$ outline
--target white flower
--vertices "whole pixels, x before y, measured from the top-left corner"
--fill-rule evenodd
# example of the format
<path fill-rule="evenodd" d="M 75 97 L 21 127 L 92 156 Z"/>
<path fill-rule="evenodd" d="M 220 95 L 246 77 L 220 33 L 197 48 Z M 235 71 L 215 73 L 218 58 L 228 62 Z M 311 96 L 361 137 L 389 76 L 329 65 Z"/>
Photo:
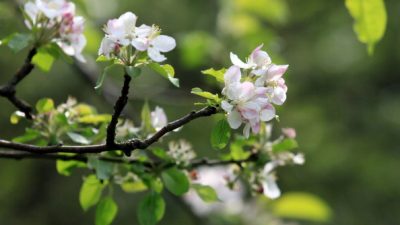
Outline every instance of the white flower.
<path fill-rule="evenodd" d="M 255 49 L 253 51 L 247 60 L 246 59 L 246 62 L 241 61 L 237 55 L 231 52 L 230 57 L 232 64 L 244 69 L 260 69 L 271 64 L 271 60 L 267 52 L 260 50 L 263 46 L 262 44 Z"/>
<path fill-rule="evenodd" d="M 223 100 L 221 104 L 222 109 L 226 111 L 228 115 L 227 119 L 232 129 L 236 129 L 241 126 L 242 123 L 245 123 L 244 131 L 244 136 L 248 137 L 250 132 L 250 127 L 254 133 L 259 133 L 260 121 L 269 121 L 275 117 L 275 109 L 269 102 L 267 95 L 267 89 L 263 87 L 257 87 L 252 83 L 247 81 L 243 82 L 240 82 L 241 76 L 240 68 L 236 66 L 231 66 L 224 75 L 225 87 L 222 92 L 226 96 L 229 101 Z"/>
<path fill-rule="evenodd" d="M 176 47 L 176 44 L 175 39 L 169 36 L 165 35 L 159 35 L 149 41 L 149 46 L 147 50 L 149 56 L 153 61 L 157 62 L 161 62 L 166 60 L 166 57 L 160 53 L 168 52 L 172 50 Z"/>
<path fill-rule="evenodd" d="M 32 25 L 36 24 L 36 23 L 38 16 L 39 12 L 40 12 L 36 4 L 35 4 L 31 2 L 27 2 L 24 6 L 24 10 L 26 14 L 29 18 L 29 20 L 25 20 L 25 22 L 26 26 L 30 29 L 32 29 Z"/>
<path fill-rule="evenodd" d="M 118 44 L 107 37 L 104 37 L 101 43 L 98 53 L 98 55 L 103 55 L 108 58 L 111 58 L 112 54 L 114 54 L 118 51 L 119 47 L 119 44 Z"/>
<path fill-rule="evenodd" d="M 164 111 L 161 107 L 156 106 L 155 110 L 151 112 L 151 123 L 154 128 L 158 131 L 167 125 L 168 123 L 167 117 Z"/>
<path fill-rule="evenodd" d="M 136 26 L 137 16 L 131 12 L 127 12 L 122 15 L 117 19 L 113 19 L 108 21 L 106 26 L 104 30 L 105 31 L 107 35 L 105 36 L 107 37 L 111 40 L 120 44 L 124 46 L 126 46 L 130 45 L 135 37 L 135 30 Z"/>
<path fill-rule="evenodd" d="M 287 137 L 292 139 L 296 138 L 296 130 L 293 128 L 283 128 L 281 129 L 283 134 Z"/>
<path fill-rule="evenodd" d="M 177 164 L 187 164 L 193 159 L 196 157 L 196 154 L 192 147 L 192 145 L 188 142 L 184 140 L 180 140 L 177 142 L 173 141 L 169 142 L 169 148 L 168 155 L 172 157 L 172 158 L 176 160 Z"/>
<path fill-rule="evenodd" d="M 73 56 L 81 62 L 85 62 L 85 60 L 81 53 L 86 45 L 87 41 L 83 34 L 84 26 L 84 21 L 83 17 L 74 17 L 70 14 L 66 14 L 64 21 L 60 29 L 60 39 L 56 42 L 67 55 Z"/>
<path fill-rule="evenodd" d="M 63 14 L 68 13 L 72 11 L 74 11 L 75 7 L 73 3 L 68 2 L 64 0 L 36 0 L 36 5 L 39 10 L 48 18 L 51 19 L 62 16 Z"/>

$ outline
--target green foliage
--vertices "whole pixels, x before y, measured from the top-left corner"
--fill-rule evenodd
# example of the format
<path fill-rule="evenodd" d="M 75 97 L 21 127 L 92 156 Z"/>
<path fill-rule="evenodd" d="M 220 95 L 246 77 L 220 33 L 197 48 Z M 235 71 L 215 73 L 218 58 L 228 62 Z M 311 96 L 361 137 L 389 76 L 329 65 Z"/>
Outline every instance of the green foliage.
<path fill-rule="evenodd" d="M 139 203 L 139 207 L 137 211 L 139 221 L 141 225 L 154 225 L 159 221 L 161 220 L 164 215 L 165 211 L 165 202 L 161 195 L 159 193 L 155 192 L 151 192 L 146 196 L 145 196 L 143 200 Z"/>
<path fill-rule="evenodd" d="M 143 131 L 145 134 L 149 134 L 155 131 L 154 127 L 152 126 L 151 119 L 151 111 L 148 102 L 146 102 L 143 106 L 141 113 L 141 118 Z"/>
<path fill-rule="evenodd" d="M 105 181 L 103 183 L 99 180 L 93 175 L 91 175 L 87 177 L 86 178 L 83 183 L 80 190 L 79 199 L 80 204 L 83 210 L 86 211 L 90 208 L 98 203 L 101 197 L 102 191 L 106 185 Z"/>
<path fill-rule="evenodd" d="M 175 78 L 175 72 L 174 68 L 170 65 L 169 64 L 161 65 L 157 63 L 150 63 L 149 66 L 150 70 L 151 69 L 158 74 L 167 79 L 171 82 L 174 86 L 179 87 L 179 79 Z"/>
<path fill-rule="evenodd" d="M 226 119 L 221 119 L 221 120 L 217 122 L 217 123 L 214 127 L 211 133 L 211 144 L 213 148 L 218 149 L 223 149 L 228 143 L 230 139 L 231 134 L 231 130 L 228 123 Z"/>
<path fill-rule="evenodd" d="M 32 60 L 32 63 L 38 67 L 40 69 L 45 72 L 51 71 L 50 70 L 55 60 L 55 57 L 44 48 L 39 48 L 37 53 L 35 55 Z"/>
<path fill-rule="evenodd" d="M 96 83 L 95 89 L 100 89 L 102 86 L 106 76 L 110 74 L 113 70 L 120 68 L 122 68 L 122 65 L 117 63 L 113 63 L 104 68 L 103 73 L 99 77 Z M 98 60 L 100 58 L 99 56 Z"/>
<path fill-rule="evenodd" d="M 314 195 L 308 193 L 296 192 L 291 193 L 286 193 L 280 198 L 273 202 L 272 207 L 273 213 L 281 217 L 289 218 L 294 219 L 300 219 L 318 222 L 327 222 L 331 218 L 332 214 L 331 210 L 327 203 L 318 197 Z"/>
<path fill-rule="evenodd" d="M 217 70 L 216 70 L 212 68 L 209 69 L 201 71 L 204 75 L 208 75 L 213 77 L 220 83 L 224 83 L 224 75 L 226 71 L 226 69 L 224 68 Z"/>
<path fill-rule="evenodd" d="M 47 98 L 43 98 L 38 101 L 36 105 L 36 109 L 38 112 L 39 113 L 47 113 L 53 110 L 54 110 L 54 103 L 52 99 Z"/>
<path fill-rule="evenodd" d="M 171 168 L 166 170 L 162 172 L 161 176 L 164 183 L 167 189 L 172 193 L 179 196 L 185 193 L 189 190 L 190 184 L 188 178 L 185 173 L 178 169 L 174 167 Z"/>
<path fill-rule="evenodd" d="M 125 70 L 128 75 L 134 78 L 140 76 L 141 72 L 141 69 L 137 67 L 133 66 L 125 66 Z"/>
<path fill-rule="evenodd" d="M 96 209 L 95 225 L 110 225 L 116 216 L 118 211 L 118 207 L 114 200 L 113 201 L 112 197 L 109 196 L 102 199 L 97 206 Z"/>
<path fill-rule="evenodd" d="M 385 32 L 387 19 L 385 5 L 383 0 L 346 0 L 345 4 L 348 10 L 355 21 L 354 24 L 354 30 L 357 34 L 359 41 L 363 43 L 367 44 L 368 53 L 373 54 L 374 47 L 377 42 L 382 38 Z"/>
<path fill-rule="evenodd" d="M 289 151 L 294 149 L 298 147 L 298 144 L 296 140 L 295 139 L 291 139 L 287 138 L 288 139 L 284 139 L 281 141 L 273 144 L 272 149 L 273 147 L 273 152 L 277 153 L 280 152 L 285 151 Z"/>
<path fill-rule="evenodd" d="M 219 43 L 213 36 L 205 32 L 201 31 L 195 31 L 183 36 L 182 40 L 180 43 L 179 47 L 181 58 L 183 62 L 183 66 L 189 68 L 193 68 L 198 67 L 208 62 L 211 57 L 211 51 L 217 47 Z"/>
<path fill-rule="evenodd" d="M 215 202 L 219 200 L 216 192 L 211 186 L 198 184 L 192 184 L 192 186 L 198 195 L 204 202 L 209 203 Z"/>
<path fill-rule="evenodd" d="M 69 161 L 57 160 L 56 165 L 57 172 L 61 175 L 68 176 L 70 176 L 72 172 L 73 169 L 78 168 L 85 168 L 86 166 L 86 164 L 82 162 L 78 161 Z M 63 154 L 66 155 L 72 155 L 70 154 Z"/>
<path fill-rule="evenodd" d="M 27 47 L 31 43 L 33 39 L 32 34 L 22 33 L 14 33 L 1 40 L 1 44 L 7 44 L 10 49 L 15 53 L 16 53 Z"/>
<path fill-rule="evenodd" d="M 285 0 L 254 0 L 250 1 L 246 0 L 234 0 L 237 10 L 248 12 L 251 15 L 255 15 L 264 19 L 269 22 L 276 24 L 283 24 L 287 21 L 289 13 L 289 8 Z"/>
<path fill-rule="evenodd" d="M 230 144 L 230 152 L 232 159 L 237 160 L 244 160 L 248 158 L 251 154 L 252 153 L 248 150 L 246 150 L 246 147 L 252 147 L 252 143 L 243 138 L 236 138 L 234 142 Z"/>
<path fill-rule="evenodd" d="M 100 180 L 108 180 L 111 176 L 113 172 L 114 168 L 114 163 L 101 160 L 97 158 L 93 157 L 89 157 L 88 163 L 88 167 L 94 169 L 95 169 L 97 178 Z"/>
<path fill-rule="evenodd" d="M 134 193 L 144 191 L 148 189 L 144 182 L 140 180 L 136 180 L 138 181 L 128 181 L 121 184 L 121 188 L 124 189 L 122 190 L 128 193 Z"/>
<path fill-rule="evenodd" d="M 71 132 L 67 132 L 68 137 L 74 142 L 80 144 L 82 144 L 87 145 L 91 143 L 91 141 L 85 137 L 77 133 Z"/>
<path fill-rule="evenodd" d="M 193 88 L 191 91 L 191 93 L 213 101 L 218 104 L 221 100 L 218 95 L 219 94 L 213 94 L 209 92 L 203 91 L 202 89 L 198 88 Z"/>

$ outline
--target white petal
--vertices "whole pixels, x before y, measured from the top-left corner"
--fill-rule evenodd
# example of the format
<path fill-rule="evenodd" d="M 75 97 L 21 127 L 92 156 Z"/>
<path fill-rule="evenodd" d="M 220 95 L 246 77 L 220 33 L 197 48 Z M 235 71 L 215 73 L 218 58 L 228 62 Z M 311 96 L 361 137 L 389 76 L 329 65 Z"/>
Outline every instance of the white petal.
<path fill-rule="evenodd" d="M 226 101 L 224 99 L 221 103 L 221 108 L 225 111 L 229 113 L 232 111 L 233 107 L 233 105 L 232 105 Z"/>
<path fill-rule="evenodd" d="M 224 77 L 225 85 L 227 86 L 235 83 L 239 83 L 241 78 L 241 72 L 239 67 L 235 66 L 232 66 L 225 72 Z"/>
<path fill-rule="evenodd" d="M 237 55 L 231 52 L 230 54 L 230 58 L 232 63 L 233 64 L 239 67 L 244 69 L 248 69 L 251 68 L 251 65 L 244 63 L 242 60 L 241 61 Z"/>
<path fill-rule="evenodd" d="M 286 92 L 283 88 L 279 87 L 275 87 L 273 93 L 274 93 L 272 99 L 272 103 L 276 104 L 277 105 L 281 105 L 285 102 L 286 98 Z"/>
<path fill-rule="evenodd" d="M 157 49 L 150 47 L 149 47 L 147 51 L 149 56 L 153 61 L 157 62 L 161 62 L 166 60 L 166 57 L 160 53 Z"/>
<path fill-rule="evenodd" d="M 153 44 L 155 48 L 159 50 L 161 52 L 168 52 L 175 48 L 176 47 L 176 43 L 175 39 L 169 36 L 165 35 L 160 35 L 158 36 L 152 40 L 151 44 Z"/>
<path fill-rule="evenodd" d="M 275 79 L 277 79 L 281 77 L 286 71 L 288 67 L 288 65 L 270 65 L 272 66 L 268 69 L 267 78 L 268 80 Z"/>
<path fill-rule="evenodd" d="M 265 177 L 265 180 L 262 185 L 263 185 L 264 195 L 271 199 L 275 199 L 281 196 L 281 192 L 277 184 L 273 175 L 267 175 L 269 176 Z"/>
<path fill-rule="evenodd" d="M 263 176 L 267 176 L 276 168 L 278 164 L 274 161 L 271 161 L 269 162 L 264 165 L 263 172 Z"/>
<path fill-rule="evenodd" d="M 146 51 L 148 49 L 147 38 L 135 38 L 137 39 L 133 39 L 131 43 L 133 47 L 134 46 L 138 51 Z"/>
<path fill-rule="evenodd" d="M 125 31 L 127 35 L 133 35 L 133 33 L 136 27 L 137 16 L 133 13 L 131 12 L 127 12 L 123 14 L 117 19 L 121 22 Z"/>
<path fill-rule="evenodd" d="M 265 121 L 264 122 L 272 120 L 274 118 L 275 118 L 276 113 L 275 112 L 275 108 L 270 104 L 269 104 L 263 108 L 260 113 L 260 117 L 261 121 Z"/>
<path fill-rule="evenodd" d="M 253 97 L 255 94 L 255 88 L 253 84 L 253 83 L 247 81 L 242 83 L 241 83 L 239 87 L 239 97 L 241 101 L 246 101 Z"/>
<path fill-rule="evenodd" d="M 236 110 L 232 110 L 228 115 L 227 119 L 229 124 L 232 129 L 237 129 L 242 123 L 242 119 L 238 111 Z"/>

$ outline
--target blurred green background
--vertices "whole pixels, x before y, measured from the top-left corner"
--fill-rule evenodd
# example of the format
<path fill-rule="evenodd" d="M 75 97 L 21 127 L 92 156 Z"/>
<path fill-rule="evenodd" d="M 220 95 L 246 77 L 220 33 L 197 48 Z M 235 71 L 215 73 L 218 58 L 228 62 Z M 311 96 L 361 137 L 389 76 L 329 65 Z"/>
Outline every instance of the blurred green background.
<path fill-rule="evenodd" d="M 190 94 L 190 89 L 196 86 L 206 90 L 219 91 L 219 87 L 202 75 L 199 71 L 211 67 L 219 68 L 229 66 L 229 51 L 237 53 L 243 58 L 261 42 L 275 62 L 291 64 L 285 78 L 289 88 L 287 103 L 278 110 L 282 127 L 292 126 L 297 129 L 300 148 L 306 155 L 306 164 L 301 167 L 290 167 L 279 170 L 279 184 L 283 192 L 298 191 L 311 193 L 325 200 L 333 211 L 333 217 L 326 223 L 299 221 L 300 224 L 396 225 L 400 223 L 400 135 L 400 21 L 398 17 L 400 10 L 400 0 L 385 0 L 389 23 L 384 37 L 377 45 L 373 56 L 368 56 L 365 46 L 358 42 L 352 28 L 353 22 L 342 1 L 301 0 L 121 0 L 117 1 L 101 0 L 76 0 L 80 13 L 88 18 L 87 31 L 88 44 L 85 54 L 89 57 L 95 57 L 102 35 L 101 29 L 107 19 L 117 17 L 125 11 L 132 11 L 139 16 L 139 23 L 159 24 L 164 33 L 176 37 L 178 46 L 176 50 L 167 54 L 168 62 L 174 66 L 182 86 L 179 90 L 149 71 L 134 82 L 134 92 L 126 115 L 139 122 L 139 112 L 145 100 L 149 100 L 152 106 L 159 105 L 165 108 L 170 120 L 177 118 L 195 107 L 191 104 L 198 99 Z M 78 193 L 82 178 L 79 172 L 70 177 L 58 176 L 54 162 L 40 161 L 13 161 L 0 159 L 0 225 L 93 224 L 93 210 L 83 214 L 78 203 Z M 18 87 L 18 95 L 32 103 L 43 97 L 51 97 L 58 103 L 64 102 L 68 96 L 74 96 L 80 101 L 96 105 L 101 112 L 111 113 L 112 108 L 102 95 L 95 92 L 93 83 L 72 65 L 58 61 L 50 73 L 46 74 L 36 70 Z M 175 134 L 171 138 L 182 136 L 191 141 L 200 155 L 213 155 L 209 142 L 209 135 L 214 119 L 201 119 L 189 125 L 179 134 Z M 160 224 L 211 224 L 210 220 L 196 217 L 182 202 L 167 196 L 167 215 Z M 14 0 L 1 0 L 0 5 L 0 37 L 26 29 Z M 135 206 L 141 196 L 117 192 L 116 200 L 119 204 L 120 211 L 114 224 L 136 224 Z M 8 118 L 15 109 L 4 99 L 0 99 L 0 138 L 9 139 L 22 133 L 27 123 L 11 125 Z M 13 54 L 7 47 L 0 47 L 0 83 L 6 82 L 23 61 L 26 53 Z M 119 87 L 122 77 L 117 74 L 106 79 Z M 231 224 L 241 224 L 237 221 Z"/>

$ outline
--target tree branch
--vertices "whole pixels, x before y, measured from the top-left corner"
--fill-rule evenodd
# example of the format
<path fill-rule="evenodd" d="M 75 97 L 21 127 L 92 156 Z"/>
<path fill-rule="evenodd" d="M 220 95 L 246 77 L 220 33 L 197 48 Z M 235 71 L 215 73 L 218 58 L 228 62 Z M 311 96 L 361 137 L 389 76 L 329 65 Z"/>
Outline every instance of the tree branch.
<path fill-rule="evenodd" d="M 0 151 L 0 158 L 9 159 L 21 160 L 26 159 L 38 159 L 54 161 L 58 160 L 67 161 L 75 161 L 86 162 L 88 161 L 88 157 L 84 155 L 72 155 L 50 154 L 35 154 L 27 152 L 11 151 Z M 236 164 L 240 165 L 240 164 L 248 162 L 256 162 L 258 159 L 258 154 L 254 153 L 246 159 L 240 160 L 210 160 L 206 158 L 193 160 L 186 166 L 180 167 L 183 169 L 193 169 L 204 166 L 212 167 L 213 166 L 218 166 Z M 100 156 L 98 159 L 104 161 L 106 161 L 121 164 L 139 164 L 149 168 L 161 165 L 163 162 L 145 162 L 132 159 L 127 159 L 121 158 Z M 174 163 L 170 163 L 160 168 L 164 170 L 178 165 Z"/>
<path fill-rule="evenodd" d="M 36 48 L 32 48 L 29 52 L 22 67 L 15 73 L 11 80 L 4 85 L 0 87 L 0 96 L 7 98 L 16 108 L 24 113 L 26 118 L 28 119 L 32 119 L 32 108 L 29 104 L 22 100 L 16 97 L 16 87 L 26 76 L 30 74 L 34 67 L 34 64 L 32 64 L 32 59 L 37 52 Z"/>
<path fill-rule="evenodd" d="M 122 143 L 115 143 L 111 146 L 106 144 L 95 145 L 77 146 L 65 146 L 61 145 L 49 146 L 38 146 L 34 145 L 17 143 L 4 140 L 0 139 L 0 148 L 10 149 L 38 154 L 57 153 L 75 153 L 79 154 L 88 153 L 97 153 L 109 151 L 120 150 L 124 151 L 125 153 L 130 152 L 136 149 L 145 149 L 156 142 L 162 137 L 166 134 L 198 118 L 210 116 L 217 113 L 217 108 L 209 106 L 197 111 L 194 111 L 181 118 L 170 123 L 154 134 L 150 137 L 144 140 L 132 139 Z"/>
<path fill-rule="evenodd" d="M 115 140 L 116 132 L 116 128 L 118 121 L 118 119 L 127 103 L 128 99 L 129 90 L 129 86 L 131 79 L 130 75 L 125 74 L 124 77 L 124 82 L 123 86 L 121 90 L 121 94 L 114 106 L 114 112 L 112 116 L 112 118 L 107 128 L 107 132 L 106 143 L 107 146 L 112 147 L 116 146 Z"/>

